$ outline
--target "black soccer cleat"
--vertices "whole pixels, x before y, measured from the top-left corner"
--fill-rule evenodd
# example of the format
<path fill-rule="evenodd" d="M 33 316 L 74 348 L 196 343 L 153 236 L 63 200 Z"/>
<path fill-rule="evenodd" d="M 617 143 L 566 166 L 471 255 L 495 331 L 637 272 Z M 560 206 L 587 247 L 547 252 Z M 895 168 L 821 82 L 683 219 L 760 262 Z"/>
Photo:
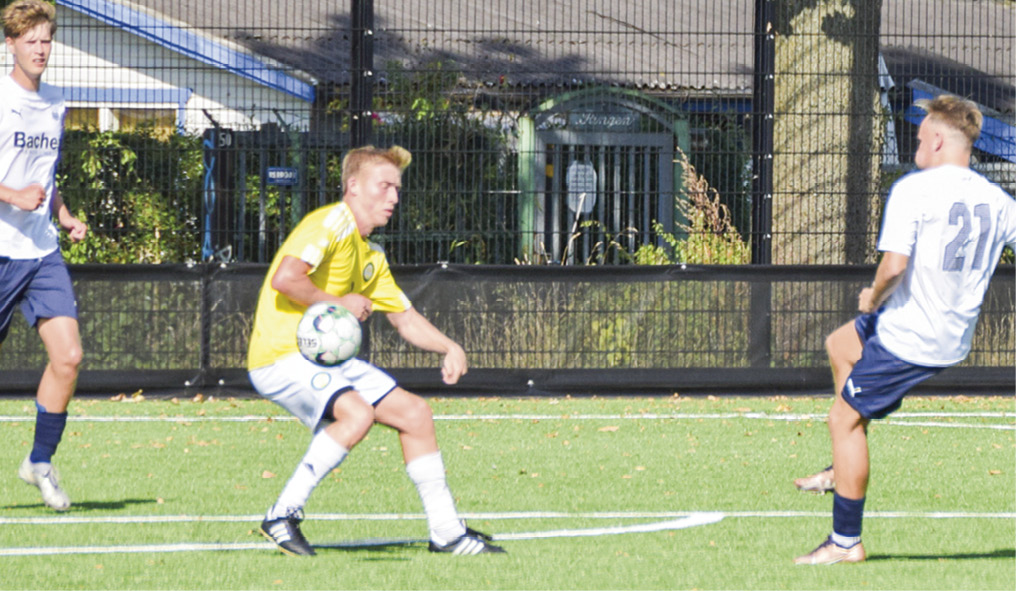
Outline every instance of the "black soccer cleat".
<path fill-rule="evenodd" d="M 271 520 L 265 519 L 260 525 L 260 533 L 278 546 L 283 553 L 293 556 L 315 556 L 316 552 L 306 539 L 299 528 L 299 524 L 303 519 L 302 512 L 296 511 L 285 517 Z"/>
<path fill-rule="evenodd" d="M 432 541 L 429 544 L 429 551 L 441 553 L 449 553 L 457 555 L 473 555 L 483 553 L 507 553 L 502 547 L 490 543 L 493 538 L 489 535 L 467 527 L 464 535 L 444 545 L 439 545 Z"/>

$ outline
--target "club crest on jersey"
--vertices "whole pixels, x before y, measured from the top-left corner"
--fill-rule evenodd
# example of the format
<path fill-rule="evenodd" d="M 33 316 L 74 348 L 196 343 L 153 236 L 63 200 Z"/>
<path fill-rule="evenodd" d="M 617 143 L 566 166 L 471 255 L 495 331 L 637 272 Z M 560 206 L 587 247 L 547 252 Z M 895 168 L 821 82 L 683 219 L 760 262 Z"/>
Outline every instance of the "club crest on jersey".
<path fill-rule="evenodd" d="M 373 276 L 375 270 L 373 262 L 367 264 L 363 269 L 362 277 L 365 282 L 369 282 Z"/>
<path fill-rule="evenodd" d="M 327 373 L 321 372 L 314 375 L 311 380 L 311 386 L 316 390 L 322 390 L 328 386 L 331 381 L 331 376 Z"/>

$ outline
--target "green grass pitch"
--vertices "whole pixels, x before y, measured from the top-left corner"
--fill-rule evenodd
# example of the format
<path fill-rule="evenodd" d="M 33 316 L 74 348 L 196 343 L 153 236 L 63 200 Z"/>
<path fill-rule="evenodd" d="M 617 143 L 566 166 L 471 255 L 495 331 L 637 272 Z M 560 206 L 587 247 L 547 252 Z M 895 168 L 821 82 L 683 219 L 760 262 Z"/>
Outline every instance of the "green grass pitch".
<path fill-rule="evenodd" d="M 318 547 L 318 557 L 304 560 L 281 555 L 257 533 L 258 524 L 304 451 L 310 434 L 280 409 L 264 401 L 249 399 L 149 399 L 122 398 L 74 400 L 69 424 L 55 461 L 74 506 L 61 515 L 42 507 L 37 491 L 16 478 L 17 466 L 31 446 L 35 409 L 31 399 L 0 399 L 0 589 L 1007 589 L 1016 589 L 1016 417 L 1013 398 L 910 398 L 897 415 L 870 427 L 872 470 L 864 528 L 867 563 L 818 567 L 794 566 L 791 559 L 818 546 L 831 529 L 831 497 L 799 493 L 791 480 L 826 466 L 831 451 L 824 420 L 831 398 L 662 397 L 658 398 L 431 398 L 451 488 L 469 525 L 499 537 L 508 554 L 457 557 L 429 554 L 418 496 L 405 474 L 396 435 L 378 426 L 318 488 L 306 509 L 305 535 Z M 715 521 L 678 529 L 669 525 L 704 513 Z"/>

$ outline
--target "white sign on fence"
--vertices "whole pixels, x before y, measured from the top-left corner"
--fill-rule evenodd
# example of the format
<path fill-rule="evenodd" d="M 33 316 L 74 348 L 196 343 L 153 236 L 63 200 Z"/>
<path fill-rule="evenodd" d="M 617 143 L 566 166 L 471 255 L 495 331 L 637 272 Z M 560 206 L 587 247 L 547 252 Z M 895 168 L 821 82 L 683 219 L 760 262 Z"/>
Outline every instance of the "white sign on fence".
<path fill-rule="evenodd" d="M 566 172 L 567 202 L 570 211 L 577 214 L 588 214 L 592 212 L 596 198 L 596 185 L 597 177 L 595 169 L 592 163 L 587 161 L 573 161 L 568 167 Z"/>

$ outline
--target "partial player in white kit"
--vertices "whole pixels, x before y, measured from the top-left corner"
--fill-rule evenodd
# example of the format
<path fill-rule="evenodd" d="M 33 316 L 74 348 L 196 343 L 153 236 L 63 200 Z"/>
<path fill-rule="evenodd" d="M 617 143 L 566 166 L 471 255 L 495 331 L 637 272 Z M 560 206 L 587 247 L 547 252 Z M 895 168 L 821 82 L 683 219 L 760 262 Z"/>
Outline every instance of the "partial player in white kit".
<path fill-rule="evenodd" d="M 832 535 L 813 552 L 795 559 L 796 564 L 827 564 L 865 561 L 866 555 L 861 542 L 861 526 L 869 473 L 867 426 L 871 419 L 882 419 L 900 407 L 903 398 L 913 387 L 968 356 L 983 298 L 1004 247 L 1016 248 L 1016 201 L 999 187 L 969 168 L 973 145 L 980 134 L 983 116 L 973 102 L 944 94 L 934 99 L 916 103 L 928 113 L 920 125 L 915 163 L 920 170 L 902 178 L 890 190 L 878 246 L 883 255 L 872 286 L 862 290 L 857 301 L 861 315 L 833 332 L 826 340 L 836 395 L 828 420 L 833 452 L 833 465 L 817 474 L 794 481 L 799 489 L 821 491 L 834 488 Z"/>
<path fill-rule="evenodd" d="M 15 61 L 11 74 L 0 80 L 0 259 L 0 344 L 6 338 L 15 308 L 19 306 L 28 323 L 36 329 L 47 350 L 48 359 L 36 395 L 37 415 L 33 447 L 18 469 L 19 478 L 39 488 L 44 504 L 60 512 L 69 508 L 71 500 L 61 486 L 51 461 L 65 429 L 68 404 L 74 393 L 82 355 L 75 298 L 67 268 L 59 249 L 58 231 L 53 222 L 54 215 L 73 241 L 83 240 L 88 227 L 69 213 L 56 187 L 55 172 L 59 158 L 65 107 L 60 90 L 40 81 L 49 61 L 56 26 L 54 6 L 38 0 L 17 0 L 5 8 L 2 14 L 6 46 Z"/>

